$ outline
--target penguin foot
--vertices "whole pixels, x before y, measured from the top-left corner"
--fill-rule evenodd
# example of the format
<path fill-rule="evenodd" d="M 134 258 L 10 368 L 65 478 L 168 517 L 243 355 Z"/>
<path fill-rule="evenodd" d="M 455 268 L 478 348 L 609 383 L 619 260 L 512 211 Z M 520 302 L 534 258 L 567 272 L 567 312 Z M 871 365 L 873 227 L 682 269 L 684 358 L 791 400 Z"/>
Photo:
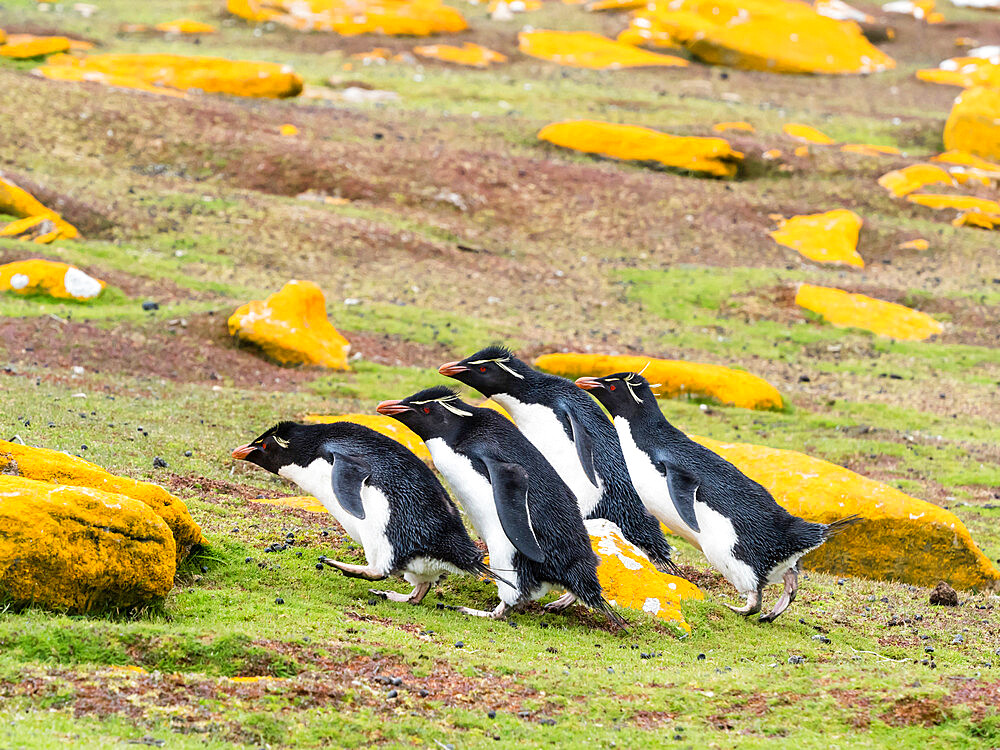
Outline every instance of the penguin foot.
<path fill-rule="evenodd" d="M 366 566 L 345 563 L 325 557 L 321 557 L 320 562 L 339 570 L 346 576 L 354 578 L 362 578 L 368 580 L 382 580 L 387 577 L 378 571 Z"/>
<path fill-rule="evenodd" d="M 467 615 L 487 618 L 496 620 L 500 620 L 505 618 L 511 608 L 506 603 L 502 602 L 492 611 L 479 610 L 463 607 L 457 608 L 457 611 Z"/>
<path fill-rule="evenodd" d="M 555 600 L 543 606 L 543 609 L 548 612 L 562 612 L 569 608 L 577 599 L 577 595 L 567 592 Z"/>
<path fill-rule="evenodd" d="M 405 594 L 398 592 L 369 589 L 369 593 L 387 600 L 415 605 L 419 605 L 430 588 L 431 583 L 420 583 L 415 586 L 409 594 Z"/>
<path fill-rule="evenodd" d="M 783 577 L 784 589 L 771 612 L 759 618 L 761 622 L 770 622 L 776 619 L 779 615 L 783 613 L 796 597 L 798 585 L 798 573 L 795 568 L 791 568 L 784 573 Z"/>
<path fill-rule="evenodd" d="M 743 607 L 738 608 L 732 605 L 726 604 L 726 606 L 736 613 L 743 616 L 749 616 L 755 614 L 761 610 L 761 590 L 751 591 L 747 596 L 747 604 Z"/>

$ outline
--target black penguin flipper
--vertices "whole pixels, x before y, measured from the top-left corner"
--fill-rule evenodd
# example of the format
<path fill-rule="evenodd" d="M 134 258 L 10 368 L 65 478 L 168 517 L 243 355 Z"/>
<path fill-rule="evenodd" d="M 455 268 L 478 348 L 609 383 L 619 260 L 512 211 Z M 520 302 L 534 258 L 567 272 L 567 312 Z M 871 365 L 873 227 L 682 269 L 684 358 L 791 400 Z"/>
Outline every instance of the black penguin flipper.
<path fill-rule="evenodd" d="M 531 525 L 530 513 L 527 502 L 528 488 L 528 475 L 524 468 L 516 464 L 506 463 L 488 459 L 484 459 L 490 477 L 497 513 L 504 532 L 519 552 L 529 559 L 537 563 L 545 562 L 545 554 L 539 545 Z"/>
<path fill-rule="evenodd" d="M 660 469 L 665 475 L 673 504 L 681 519 L 695 532 L 701 532 L 696 516 L 694 504 L 699 486 L 698 480 L 678 466 L 667 461 L 660 460 Z"/>
<path fill-rule="evenodd" d="M 573 412 L 569 410 L 563 410 L 563 414 L 567 417 L 571 427 L 573 441 L 576 447 L 580 462 L 588 479 L 594 486 L 598 486 L 597 477 L 594 462 L 594 451 L 593 442 L 590 435 L 583 426 L 574 416 Z"/>
<path fill-rule="evenodd" d="M 364 459 L 354 456 L 350 456 L 328 448 L 321 451 L 321 455 L 333 464 L 331 479 L 332 487 L 335 496 L 342 507 L 349 513 L 359 519 L 365 519 L 366 514 L 361 496 L 361 490 L 364 483 L 371 475 L 372 471 L 370 466 Z"/>

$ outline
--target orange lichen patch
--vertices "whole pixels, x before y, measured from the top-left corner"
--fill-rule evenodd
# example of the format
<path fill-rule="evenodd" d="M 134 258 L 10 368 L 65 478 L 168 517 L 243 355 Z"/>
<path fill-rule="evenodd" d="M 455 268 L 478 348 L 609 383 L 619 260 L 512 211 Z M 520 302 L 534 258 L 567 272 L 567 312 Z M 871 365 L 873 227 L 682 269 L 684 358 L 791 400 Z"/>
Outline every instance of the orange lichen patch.
<path fill-rule="evenodd" d="M 988 159 L 1000 159 L 1000 88 L 974 87 L 965 90 L 957 97 L 945 124 L 944 135 L 944 146 L 950 150 L 961 150 Z"/>
<path fill-rule="evenodd" d="M 0 237 L 5 237 L 29 240 L 39 244 L 46 244 L 58 239 L 71 239 L 79 236 L 78 230 L 59 215 L 45 206 L 33 196 L 0 173 L 0 213 L 23 218 L 0 227 Z"/>
<path fill-rule="evenodd" d="M 768 149 L 762 153 L 762 158 L 766 160 L 774 160 L 778 159 L 782 157 L 782 151 L 778 149 Z"/>
<path fill-rule="evenodd" d="M 942 168 L 929 164 L 915 164 L 910 166 L 884 174 L 878 180 L 878 184 L 897 197 L 903 197 L 930 184 L 937 184 L 954 185 L 955 182 L 950 173 Z"/>
<path fill-rule="evenodd" d="M 0 44 L 4 44 L 5 43 L 7 39 L 7 35 L 4 29 L 0 28 Z"/>
<path fill-rule="evenodd" d="M 351 345 L 334 327 L 327 318 L 324 294 L 314 282 L 291 280 L 283 288 L 262 301 L 256 300 L 241 306 L 228 319 L 229 334 L 259 347 L 265 355 L 282 364 L 291 365 L 313 365 L 338 370 L 349 370 L 347 358 Z"/>
<path fill-rule="evenodd" d="M 929 249 L 930 245 L 926 239 L 920 238 L 902 242 L 898 246 L 899 249 L 906 250 L 912 250 L 923 251 Z"/>
<path fill-rule="evenodd" d="M 842 290 L 808 284 L 800 284 L 795 300 L 796 304 L 820 315 L 833 326 L 844 328 L 858 328 L 899 340 L 923 340 L 942 333 L 943 325 L 928 315 L 901 305 L 858 294 L 853 294 Z"/>
<path fill-rule="evenodd" d="M 930 158 L 932 161 L 950 164 L 948 170 L 959 184 L 973 183 L 989 187 L 994 180 L 1000 179 L 1000 165 L 964 151 L 952 150 Z"/>
<path fill-rule="evenodd" d="M 908 201 L 934 209 L 955 209 L 961 211 L 973 211 L 992 216 L 1000 216 L 1000 203 L 993 200 L 971 196 L 938 194 L 912 194 L 907 196 Z"/>
<path fill-rule="evenodd" d="M 518 33 L 519 51 L 534 57 L 566 66 L 596 69 L 616 69 L 636 67 L 681 67 L 689 65 L 688 61 L 678 57 L 651 52 L 589 32 L 558 31 L 538 30 Z"/>
<path fill-rule="evenodd" d="M 780 219 L 778 228 L 769 235 L 779 244 L 795 250 L 808 259 L 823 263 L 838 263 L 864 268 L 864 260 L 857 251 L 859 233 L 863 222 L 860 216 L 847 209 L 838 209 L 819 214 L 795 216 L 788 219 Z"/>
<path fill-rule="evenodd" d="M 705 437 L 690 436 L 734 464 L 749 477 L 763 485 L 787 511 L 813 522 L 829 523 L 852 514 L 862 515 L 862 521 L 834 537 L 804 558 L 805 567 L 839 575 L 849 575 L 929 586 L 943 579 L 956 588 L 1000 590 L 1000 572 L 977 547 L 963 523 L 949 511 L 831 463 L 798 452 L 748 444 L 718 442 Z"/>
<path fill-rule="evenodd" d="M 897 155 L 901 153 L 899 149 L 895 147 L 870 144 L 845 144 L 841 146 L 841 152 L 855 153 L 868 156 Z"/>
<path fill-rule="evenodd" d="M 690 137 L 673 136 L 643 127 L 586 120 L 576 120 L 547 125 L 538 134 L 538 138 L 562 147 L 618 159 L 655 162 L 665 166 L 710 174 L 719 177 L 735 177 L 743 154 L 732 149 L 728 141 L 720 138 Z"/>
<path fill-rule="evenodd" d="M 104 54 L 79 57 L 58 54 L 36 71 L 41 75 L 62 80 L 91 80 L 109 85 L 158 91 L 162 88 L 183 91 L 195 90 L 207 93 L 220 93 L 246 97 L 279 98 L 296 96 L 302 91 L 302 78 L 288 67 L 271 62 L 238 61 L 209 57 L 200 57 L 165 54 Z M 130 82 L 139 82 L 138 87 Z"/>
<path fill-rule="evenodd" d="M 157 31 L 176 34 L 205 34 L 216 33 L 217 29 L 213 25 L 185 18 L 182 18 L 157 24 L 154 27 Z"/>
<path fill-rule="evenodd" d="M 228 0 L 227 7 L 230 13 L 255 22 L 274 22 L 302 31 L 328 31 L 347 36 L 369 33 L 388 35 L 427 36 L 437 33 L 464 31 L 468 25 L 461 13 L 437 0 Z"/>
<path fill-rule="evenodd" d="M 147 506 L 168 525 L 173 538 L 178 562 L 185 558 L 194 546 L 207 544 L 197 523 L 192 519 L 185 503 L 158 485 L 115 475 L 96 465 L 79 458 L 55 451 L 0 441 L 0 473 L 53 484 L 89 488 L 128 497 Z"/>
<path fill-rule="evenodd" d="M 258 498 L 250 502 L 289 507 L 316 513 L 329 513 L 323 504 L 313 496 L 295 496 L 293 497 L 265 498 Z"/>
<path fill-rule="evenodd" d="M 587 3 L 584 9 L 590 12 L 596 12 L 618 10 L 630 10 L 643 7 L 648 4 L 648 0 L 597 0 Z"/>
<path fill-rule="evenodd" d="M 604 519 L 585 520 L 592 547 L 599 560 L 597 573 L 605 598 L 611 605 L 646 612 L 677 627 L 686 634 L 691 632 L 690 625 L 684 620 L 680 605 L 682 600 L 703 600 L 703 594 L 695 585 L 681 578 L 659 571 L 643 552 L 624 538 L 618 526 Z"/>
<path fill-rule="evenodd" d="M 297 127 L 291 124 L 284 124 L 279 127 L 279 134 L 282 136 L 292 136 L 297 135 L 299 131 Z"/>
<path fill-rule="evenodd" d="M 844 21 L 855 21 L 859 23 L 863 23 L 872 24 L 876 22 L 874 17 L 840 0 L 815 0 L 813 7 L 816 12 L 821 15 L 826 17 Z"/>
<path fill-rule="evenodd" d="M 514 13 L 522 13 L 540 10 L 543 6 L 542 0 L 492 0 L 489 4 L 487 10 L 491 15 L 497 13 L 504 14 L 505 12 Z"/>
<path fill-rule="evenodd" d="M 82 68 L 63 66 L 47 66 L 35 69 L 33 72 L 49 79 L 57 81 L 95 83 L 116 88 L 123 88 L 161 95 L 182 98 L 187 97 L 184 92 L 149 83 L 137 77 L 117 74 L 91 71 Z"/>
<path fill-rule="evenodd" d="M 805 145 L 796 147 L 793 151 L 793 155 L 797 157 L 805 157 L 810 155 L 809 146 Z"/>
<path fill-rule="evenodd" d="M 711 398 L 723 404 L 758 410 L 780 409 L 784 406 L 780 393 L 766 381 L 749 373 L 719 365 L 694 363 L 685 361 L 657 359 L 640 356 L 617 356 L 571 353 L 557 353 L 539 356 L 534 363 L 540 370 L 573 379 L 584 376 L 601 377 L 619 372 L 642 371 L 649 382 L 661 384 L 655 391 L 658 397 L 677 398 L 682 397 Z"/>
<path fill-rule="evenodd" d="M 125 496 L 87 488 L 63 486 L 12 476 L 0 476 L 0 591 L 19 604 L 32 604 L 59 611 L 85 612 L 98 608 L 127 608 L 165 596 L 171 590 L 176 569 L 176 547 L 168 525 L 145 504 Z"/>
<path fill-rule="evenodd" d="M 712 130 L 716 132 L 724 132 L 732 130 L 747 132 L 752 133 L 756 132 L 754 126 L 748 122 L 740 121 L 735 121 L 731 122 L 725 122 L 717 123 L 712 126 Z"/>
<path fill-rule="evenodd" d="M 413 49 L 413 53 L 419 56 L 462 65 L 479 68 L 485 68 L 494 63 L 502 63 L 507 61 L 507 57 L 501 53 L 477 44 L 466 42 L 460 47 L 451 45 L 436 45 L 418 46 Z"/>
<path fill-rule="evenodd" d="M 782 128 L 783 132 L 793 138 L 818 145 L 830 145 L 836 143 L 833 139 L 820 131 L 810 126 L 796 123 L 787 123 Z"/>
<path fill-rule="evenodd" d="M 635 12 L 630 28 L 639 36 L 646 32 L 656 36 L 664 35 L 685 45 L 692 54 L 708 63 L 776 73 L 820 73 L 833 74 L 866 73 L 894 68 L 895 62 L 868 42 L 855 23 L 838 21 L 819 14 L 806 4 L 784 0 L 655 0 L 646 7 Z"/>
<path fill-rule="evenodd" d="M 18 59 L 27 59 L 51 55 L 57 53 L 69 51 L 72 47 L 72 41 L 66 37 L 56 36 L 37 36 L 24 34 L 26 35 L 12 35 L 8 38 L 7 43 L 0 46 L 0 56 Z"/>
<path fill-rule="evenodd" d="M 102 292 L 106 285 L 103 281 L 92 277 L 76 267 L 65 263 L 36 258 L 0 265 L 0 291 L 7 291 L 22 295 L 44 294 L 54 298 L 84 301 L 95 299 Z"/>
<path fill-rule="evenodd" d="M 1000 215 L 996 214 L 990 214 L 979 211 L 968 211 L 961 214 L 952 220 L 952 224 L 957 227 L 968 226 L 992 230 L 1000 225 Z"/>
<path fill-rule="evenodd" d="M 960 57 L 943 61 L 939 68 L 918 70 L 915 75 L 918 79 L 928 82 L 967 88 L 975 86 L 986 86 L 995 87 L 1000 86 L 1000 66 L 986 59 L 969 57 Z"/>
<path fill-rule="evenodd" d="M 424 461 L 431 461 L 430 453 L 419 436 L 397 420 L 378 414 L 354 414 L 332 415 L 308 414 L 304 417 L 309 422 L 325 424 L 341 422 L 349 422 L 367 427 L 397 441 Z"/>
<path fill-rule="evenodd" d="M 350 55 L 350 59 L 355 59 L 367 64 L 374 62 L 385 62 L 392 58 L 394 53 L 389 48 L 381 47 L 377 47 L 371 50 Z"/>

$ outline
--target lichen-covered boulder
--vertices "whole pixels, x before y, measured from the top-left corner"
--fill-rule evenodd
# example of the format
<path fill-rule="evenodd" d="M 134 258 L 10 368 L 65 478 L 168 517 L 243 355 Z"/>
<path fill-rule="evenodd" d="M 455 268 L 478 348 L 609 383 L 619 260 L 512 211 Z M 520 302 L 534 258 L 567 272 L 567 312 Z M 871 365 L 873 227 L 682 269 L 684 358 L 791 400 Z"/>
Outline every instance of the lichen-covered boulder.
<path fill-rule="evenodd" d="M 878 180 L 878 184 L 897 197 L 903 197 L 930 184 L 937 184 L 954 185 L 955 181 L 949 172 L 938 166 L 930 164 L 915 164 L 883 174 Z"/>
<path fill-rule="evenodd" d="M 875 144 L 855 143 L 841 144 L 840 151 L 848 153 L 854 153 L 866 156 L 885 156 L 889 155 L 898 156 L 902 152 L 896 147 Z"/>
<path fill-rule="evenodd" d="M 171 590 L 176 569 L 176 550 L 173 537 L 166 523 L 145 504 L 125 496 L 87 488 L 66 486 L 16 477 L 0 476 L 0 593 L 19 604 L 32 604 L 57 611 L 86 612 L 96 608 L 127 608 L 161 598 Z"/>
<path fill-rule="evenodd" d="M 519 50 L 528 55 L 566 66 L 604 70 L 612 70 L 636 67 L 681 67 L 689 65 L 687 60 L 674 56 L 655 53 L 590 32 L 570 31 L 532 30 L 520 32 L 518 36 Z"/>
<path fill-rule="evenodd" d="M 690 633 L 691 627 L 684 619 L 680 606 L 682 600 L 703 599 L 703 594 L 695 585 L 681 578 L 659 571 L 642 551 L 624 538 L 620 529 L 613 523 L 604 519 L 585 520 L 592 547 L 599 559 L 597 573 L 605 598 L 611 605 L 645 612 L 666 621 L 686 633 Z"/>
<path fill-rule="evenodd" d="M 112 474 L 102 468 L 83 459 L 56 451 L 0 441 L 0 474 L 14 476 L 61 485 L 91 488 L 104 492 L 123 495 L 146 505 L 166 523 L 174 538 L 178 563 L 184 559 L 195 546 L 207 544 L 198 525 L 192 518 L 185 503 L 158 485 Z"/>
<path fill-rule="evenodd" d="M 828 523 L 858 513 L 863 519 L 803 558 L 807 568 L 839 575 L 848 575 L 930 586 L 943 579 L 956 588 L 1000 591 L 1000 572 L 978 548 L 963 523 L 949 511 L 836 465 L 798 452 L 742 443 L 725 443 L 698 436 L 690 437 L 717 453 L 769 490 L 778 502 L 789 512 L 813 522 Z"/>
<path fill-rule="evenodd" d="M 327 318 L 325 298 L 319 286 L 312 282 L 291 280 L 280 290 L 262 301 L 256 300 L 239 307 L 228 320 L 229 333 L 233 336 L 256 345 L 269 357 L 282 364 L 291 365 L 312 365 L 337 370 L 349 370 L 347 359 L 351 345 L 334 327 Z"/>
<path fill-rule="evenodd" d="M 666 134 L 644 127 L 587 120 L 574 120 L 547 125 L 538 134 L 539 139 L 568 149 L 624 160 L 654 162 L 669 167 L 704 173 L 719 177 L 735 177 L 744 154 L 733 149 L 726 139 L 711 137 L 683 137 Z"/>
<path fill-rule="evenodd" d="M 1000 159 L 1000 88 L 977 86 L 965 90 L 956 99 L 946 122 L 944 132 L 944 144 L 948 150 L 962 150 L 986 159 Z"/>
<path fill-rule="evenodd" d="M 16 59 L 28 59 L 46 56 L 57 53 L 69 51 L 72 47 L 72 40 L 61 36 L 49 36 L 19 35 L 20 38 L 9 38 L 7 43 L 0 46 L 0 56 Z"/>
<path fill-rule="evenodd" d="M 77 267 L 65 263 L 35 258 L 0 265 L 0 291 L 8 291 L 21 295 L 44 294 L 55 298 L 87 301 L 97 298 L 106 286 L 105 282 L 89 275 Z"/>
<path fill-rule="evenodd" d="M 956 209 L 959 213 L 952 223 L 956 226 L 963 226 L 967 225 L 990 229 L 1000 221 L 1000 202 L 990 199 L 966 195 L 913 193 L 907 196 L 908 201 L 934 209 Z"/>
<path fill-rule="evenodd" d="M 601 377 L 619 372 L 642 371 L 649 382 L 660 384 L 656 391 L 657 397 L 705 397 L 714 399 L 724 404 L 753 409 L 782 409 L 783 403 L 780 393 L 766 381 L 749 373 L 718 365 L 649 358 L 641 356 L 615 356 L 575 353 L 557 353 L 539 356 L 533 364 L 540 370 L 572 379 L 583 377 Z"/>
<path fill-rule="evenodd" d="M 465 42 L 461 47 L 453 45 L 427 45 L 414 47 L 413 52 L 417 56 L 470 67 L 481 68 L 486 68 L 493 64 L 503 63 L 507 61 L 506 55 L 477 44 Z"/>
<path fill-rule="evenodd" d="M 367 33 L 390 35 L 423 36 L 446 32 L 459 32 L 467 29 L 467 22 L 459 11 L 437 0 L 228 0 L 227 9 L 232 14 L 256 23 L 269 22 L 281 24 L 300 31 L 327 31 L 349 36 Z"/>
<path fill-rule="evenodd" d="M 899 340 L 924 340 L 943 332 L 943 325 L 927 314 L 898 304 L 876 299 L 865 295 L 849 293 L 843 290 L 803 283 L 799 287 L 795 301 L 797 305 L 820 315 L 832 325 L 843 328 L 858 328 Z"/>
<path fill-rule="evenodd" d="M 180 18 L 174 20 L 160 23 L 155 25 L 154 30 L 171 34 L 207 34 L 216 33 L 217 29 L 213 25 L 186 18 Z"/>
<path fill-rule="evenodd" d="M 860 216 L 847 209 L 836 209 L 825 213 L 795 216 L 787 219 L 778 217 L 779 227 L 769 234 L 777 243 L 795 250 L 805 257 L 816 262 L 842 264 L 864 268 L 864 260 L 857 250 L 859 235 L 863 222 Z"/>
<path fill-rule="evenodd" d="M 45 206 L 33 196 L 0 173 L 0 213 L 21 217 L 20 219 L 0 227 L 0 237 L 6 237 L 32 241 L 39 244 L 46 244 L 59 239 L 72 239 L 80 235 L 74 226 L 63 220 L 59 214 Z"/>
<path fill-rule="evenodd" d="M 966 88 L 977 86 L 994 87 L 1000 86 L 1000 65 L 983 58 L 962 57 L 946 60 L 942 62 L 939 68 L 918 70 L 915 77 L 923 81 Z"/>
<path fill-rule="evenodd" d="M 656 0 L 635 13 L 629 29 L 660 44 L 667 40 L 683 44 L 691 54 L 707 63 L 775 73 L 791 73 L 852 74 L 877 72 L 895 67 L 895 62 L 867 40 L 856 23 L 821 16 L 805 3 L 782 0 Z"/>
<path fill-rule="evenodd" d="M 815 128 L 804 124 L 796 123 L 788 123 L 782 126 L 783 132 L 793 138 L 809 143 L 820 145 L 830 145 L 834 143 L 834 140 L 824 133 Z"/>
<path fill-rule="evenodd" d="M 430 453 L 419 436 L 396 419 L 379 414 L 352 414 L 334 415 L 306 414 L 305 419 L 310 422 L 326 424 L 346 421 L 367 427 L 395 440 L 425 461 L 431 461 Z"/>
<path fill-rule="evenodd" d="M 39 75 L 60 80 L 93 81 L 110 85 L 153 90 L 164 88 L 176 92 L 198 91 L 206 93 L 219 93 L 245 97 L 282 98 L 297 96 L 303 90 L 303 79 L 288 66 L 275 63 L 168 54 L 102 54 L 79 57 L 63 54 L 54 56 L 36 71 Z"/>

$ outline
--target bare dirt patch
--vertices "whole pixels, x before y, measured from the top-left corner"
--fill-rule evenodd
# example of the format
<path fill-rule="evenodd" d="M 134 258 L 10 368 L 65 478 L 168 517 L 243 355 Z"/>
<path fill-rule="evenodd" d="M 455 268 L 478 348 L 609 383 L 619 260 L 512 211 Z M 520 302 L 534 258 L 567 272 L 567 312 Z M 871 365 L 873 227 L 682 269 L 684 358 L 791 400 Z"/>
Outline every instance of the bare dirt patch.
<path fill-rule="evenodd" d="M 928 697 L 907 696 L 896 700 L 887 711 L 881 714 L 880 718 L 888 724 L 897 727 L 918 725 L 926 727 L 933 726 L 943 723 L 948 717 L 947 709 L 939 700 Z"/>

